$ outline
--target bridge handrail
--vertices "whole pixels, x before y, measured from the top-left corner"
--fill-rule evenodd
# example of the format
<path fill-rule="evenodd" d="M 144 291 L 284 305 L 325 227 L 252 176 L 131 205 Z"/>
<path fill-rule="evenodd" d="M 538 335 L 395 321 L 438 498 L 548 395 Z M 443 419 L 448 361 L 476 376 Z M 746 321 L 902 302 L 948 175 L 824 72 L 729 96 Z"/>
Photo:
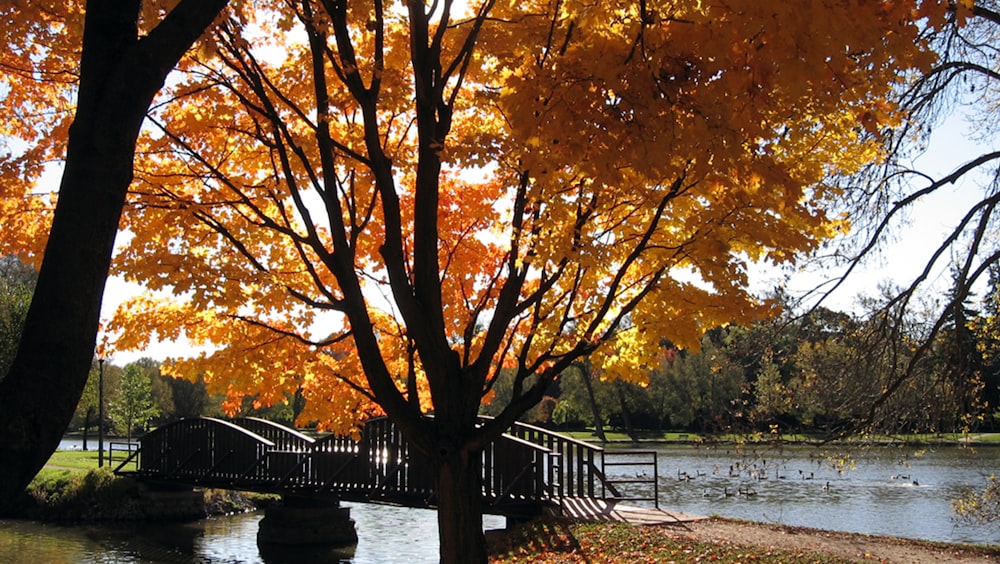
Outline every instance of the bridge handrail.
<path fill-rule="evenodd" d="M 550 481 L 554 481 L 560 497 L 604 497 L 603 491 L 607 481 L 603 466 L 604 448 L 584 441 L 561 435 L 542 427 L 516 421 L 511 427 L 508 433 L 546 447 L 562 455 L 559 465 Z"/>
<path fill-rule="evenodd" d="M 546 447 L 508 433 L 504 433 L 499 440 L 491 443 L 489 449 L 495 452 L 498 448 L 502 450 L 501 441 L 508 444 L 512 444 L 530 453 L 530 463 L 520 470 L 511 482 L 503 485 L 500 491 L 494 491 L 496 484 L 490 483 L 487 478 L 491 477 L 491 469 L 487 469 L 484 464 L 483 488 L 485 496 L 493 498 L 495 505 L 512 496 L 518 483 L 529 468 L 536 470 L 534 475 L 535 483 L 532 489 L 539 501 L 550 501 L 557 497 L 554 489 L 559 485 L 553 483 L 554 476 L 552 469 L 559 465 L 553 461 L 561 458 L 561 454 Z M 489 456 L 489 452 L 484 452 L 484 458 Z M 549 469 L 549 472 L 541 472 L 542 469 Z"/>
<path fill-rule="evenodd" d="M 604 448 L 575 438 L 558 434 L 546 428 L 517 421 L 512 425 L 511 429 L 515 429 L 535 432 L 558 438 L 562 442 L 572 444 L 579 447 L 596 452 L 601 452 L 605 450 Z M 485 416 L 480 416 L 482 420 L 490 417 Z"/>
<path fill-rule="evenodd" d="M 231 420 L 233 424 L 242 427 L 275 443 L 275 447 L 284 450 L 308 450 L 317 440 L 292 428 L 269 420 L 255 417 L 239 417 Z"/>
<path fill-rule="evenodd" d="M 262 435 L 251 430 L 226 420 L 218 418 L 205 416 L 190 418 L 183 418 L 153 430 L 143 436 L 141 440 L 144 440 L 155 433 L 174 427 L 178 427 L 201 421 L 205 421 L 210 422 L 246 435 L 268 447 L 274 447 L 275 443 Z"/>

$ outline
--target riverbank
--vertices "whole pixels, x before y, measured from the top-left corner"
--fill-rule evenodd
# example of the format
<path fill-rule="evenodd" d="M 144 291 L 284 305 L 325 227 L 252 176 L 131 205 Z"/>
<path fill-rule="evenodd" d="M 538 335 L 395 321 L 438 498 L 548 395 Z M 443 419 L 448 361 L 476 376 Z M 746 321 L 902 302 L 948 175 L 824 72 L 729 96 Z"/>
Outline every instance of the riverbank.
<path fill-rule="evenodd" d="M 214 516 L 254 511 L 274 502 L 274 497 L 226 490 L 160 489 L 151 488 L 131 478 L 115 476 L 109 467 L 84 469 L 66 467 L 71 461 L 47 466 L 32 482 L 20 500 L 4 518 L 26 519 L 47 522 L 166 521 L 189 521 Z"/>
<path fill-rule="evenodd" d="M 614 523 L 575 523 L 554 519 L 533 522 L 511 531 L 490 532 L 491 564 L 540 563 L 559 564 L 600 562 L 610 564 L 669 562 L 688 563 L 710 561 L 724 563 L 762 562 L 767 563 L 826 563 L 871 562 L 909 564 L 960 563 L 964 564 L 1000 562 L 1000 548 L 947 544 L 756 523 L 720 518 L 711 518 L 681 525 L 661 526 L 638 526 Z"/>

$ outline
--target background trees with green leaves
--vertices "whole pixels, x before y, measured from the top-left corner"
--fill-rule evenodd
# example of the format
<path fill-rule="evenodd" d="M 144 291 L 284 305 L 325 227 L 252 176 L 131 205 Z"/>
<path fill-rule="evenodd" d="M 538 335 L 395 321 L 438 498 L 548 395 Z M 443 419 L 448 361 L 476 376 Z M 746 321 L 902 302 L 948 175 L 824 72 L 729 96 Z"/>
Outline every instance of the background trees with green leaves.
<path fill-rule="evenodd" d="M 15 255 L 0 257 L 0 381 L 6 377 L 18 346 L 33 293 L 37 273 L 33 268 L 19 260 Z"/>

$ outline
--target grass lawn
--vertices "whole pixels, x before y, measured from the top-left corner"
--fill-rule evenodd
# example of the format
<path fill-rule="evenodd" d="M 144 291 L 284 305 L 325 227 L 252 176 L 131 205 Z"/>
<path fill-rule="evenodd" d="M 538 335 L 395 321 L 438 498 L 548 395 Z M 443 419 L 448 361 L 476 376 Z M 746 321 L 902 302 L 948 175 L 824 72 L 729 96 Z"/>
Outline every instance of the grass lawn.
<path fill-rule="evenodd" d="M 98 468 L 98 450 L 58 450 L 50 457 L 41 472 L 53 471 L 72 472 L 83 472 Z M 104 456 L 104 467 L 108 467 L 113 470 L 124 460 L 126 454 L 120 451 L 116 451 L 113 461 L 109 456 L 109 452 L 105 449 Z"/>

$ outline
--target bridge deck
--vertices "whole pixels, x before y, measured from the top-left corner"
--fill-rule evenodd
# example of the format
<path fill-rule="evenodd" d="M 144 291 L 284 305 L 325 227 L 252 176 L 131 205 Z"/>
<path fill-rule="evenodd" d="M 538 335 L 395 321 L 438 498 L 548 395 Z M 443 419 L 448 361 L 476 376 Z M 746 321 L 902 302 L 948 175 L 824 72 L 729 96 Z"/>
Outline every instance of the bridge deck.
<path fill-rule="evenodd" d="M 210 418 L 184 419 L 159 428 L 140 439 L 140 447 L 116 471 L 146 481 L 241 490 L 335 498 L 344 500 L 422 507 L 435 507 L 434 476 L 429 460 L 407 444 L 400 431 L 385 417 L 366 422 L 359 442 L 343 437 L 313 438 L 283 426 L 250 417 L 227 421 Z M 481 480 L 485 512 L 520 518 L 556 511 L 573 518 L 651 522 L 684 519 L 658 510 L 656 453 L 652 451 L 621 451 L 613 462 L 602 448 L 529 425 L 517 424 L 482 451 Z M 606 468 L 631 467 L 631 474 L 645 477 L 616 480 L 607 478 Z M 624 490 L 641 481 L 647 493 L 629 498 Z M 656 509 L 643 509 L 619 504 L 623 501 L 651 501 Z"/>
<path fill-rule="evenodd" d="M 667 511 L 657 508 L 631 505 L 627 505 L 614 500 L 608 501 L 600 499 L 582 498 L 563 498 L 561 505 L 561 516 L 574 520 L 587 521 L 600 521 L 623 522 L 639 525 L 670 525 L 687 523 L 702 520 L 707 517 L 694 515 L 673 511 Z"/>

